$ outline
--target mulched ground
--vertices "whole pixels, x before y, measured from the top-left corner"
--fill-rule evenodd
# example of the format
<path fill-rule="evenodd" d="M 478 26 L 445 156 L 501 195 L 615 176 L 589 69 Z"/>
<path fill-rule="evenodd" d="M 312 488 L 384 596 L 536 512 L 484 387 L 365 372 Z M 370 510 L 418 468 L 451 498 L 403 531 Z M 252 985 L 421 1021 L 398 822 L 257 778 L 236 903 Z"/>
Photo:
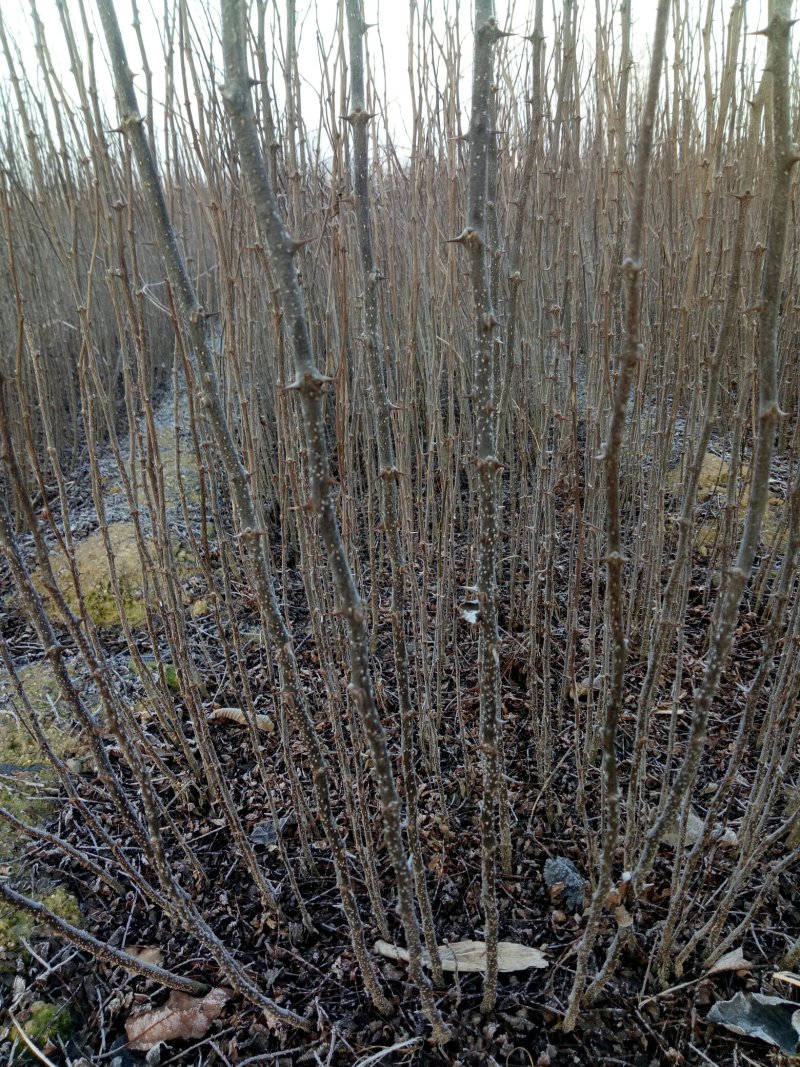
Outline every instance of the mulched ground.
<path fill-rule="evenodd" d="M 362 990 L 324 845 L 311 844 L 316 871 L 308 870 L 291 819 L 285 830 L 286 845 L 316 931 L 304 931 L 277 848 L 269 844 L 257 846 L 265 871 L 281 897 L 286 919 L 278 929 L 267 926 L 249 876 L 232 851 L 227 830 L 210 811 L 187 814 L 186 831 L 210 879 L 197 902 L 213 927 L 256 981 L 274 999 L 317 1022 L 315 1038 L 267 1025 L 258 1012 L 234 996 L 203 1038 L 165 1046 L 152 1055 L 127 1050 L 124 1023 L 135 1010 L 166 1001 L 165 990 L 96 962 L 44 933 L 29 942 L 31 952 L 0 977 L 0 1000 L 17 1001 L 20 1020 L 33 1000 L 64 1001 L 73 1022 L 71 1037 L 45 1049 L 51 1063 L 76 1066 L 176 1063 L 227 1067 L 262 1064 L 462 1064 L 466 1067 L 566 1064 L 758 1064 L 775 1062 L 764 1044 L 739 1038 L 704 1022 L 710 1004 L 743 989 L 762 989 L 786 946 L 782 931 L 797 928 L 800 875 L 786 876 L 743 946 L 754 965 L 749 975 L 727 973 L 704 979 L 689 967 L 680 987 L 645 1004 L 648 951 L 669 890 L 671 849 L 663 847 L 652 877 L 653 891 L 637 907 L 638 952 L 625 959 L 599 1005 L 584 1011 L 573 1035 L 559 1029 L 571 983 L 581 925 L 546 888 L 541 871 L 548 856 L 566 856 L 588 878 L 586 845 L 572 806 L 576 787 L 570 724 L 554 739 L 554 758 L 561 768 L 553 786 L 557 804 L 543 804 L 535 766 L 524 653 L 520 639 L 509 634 L 503 653 L 507 762 L 515 823 L 515 876 L 500 881 L 501 938 L 539 947 L 551 962 L 549 968 L 502 977 L 497 1011 L 487 1019 L 480 1015 L 481 977 L 449 978 L 437 997 L 455 1037 L 444 1051 L 427 1044 L 428 1029 L 401 965 L 382 960 L 379 967 L 398 1013 L 390 1021 L 379 1018 Z M 437 930 L 441 940 L 481 939 L 479 838 L 477 828 L 478 783 L 465 781 L 457 723 L 444 723 L 441 741 L 442 778 L 449 822 L 444 830 L 436 788 L 422 789 L 421 804 Z M 201 947 L 132 894 L 124 901 L 46 847 L 26 847 L 24 868 L 15 867 L 14 885 L 24 893 L 58 883 L 77 896 L 87 930 L 118 945 L 160 946 L 168 969 L 213 985 L 219 984 L 215 964 Z M 248 833 L 271 824 L 246 730 L 222 721 L 212 728 Z M 464 626 L 447 662 L 460 658 L 465 729 L 476 753 L 478 706 L 473 632 Z M 742 698 L 731 669 L 710 736 L 707 768 L 723 765 Z M 704 600 L 705 564 L 698 559 L 694 582 L 697 593 L 687 636 L 688 649 L 700 662 L 711 608 Z M 0 623 L 4 637 L 22 662 L 37 651 L 29 626 L 10 609 Z M 760 649 L 759 619 L 753 614 L 735 652 L 742 677 L 750 676 Z M 70 806 L 63 806 L 51 826 L 63 838 L 92 852 L 95 846 Z M 119 819 L 91 774 L 83 774 L 82 793 L 109 826 Z M 277 742 L 271 783 L 282 816 L 290 812 L 290 788 Z M 710 897 L 734 857 L 719 854 L 705 874 L 704 892 Z M 296 572 L 290 588 L 296 635 L 303 619 L 302 584 Z M 379 658 L 391 693 L 391 655 L 386 634 L 381 634 Z M 253 679 L 270 668 L 256 647 L 247 666 Z M 383 891 L 397 943 L 403 936 L 391 911 L 391 879 L 383 877 Z M 634 725 L 623 721 L 619 744 L 623 769 Z M 633 661 L 627 674 L 632 702 L 643 668 Z M 21 1053 L 0 1042 L 2 1062 L 21 1062 Z M 392 716 L 386 721 L 394 751 L 400 743 Z M 333 748 L 329 724 L 318 708 L 320 728 Z M 9 593 L 6 567 L 0 571 L 0 598 Z M 379 871 L 388 866 L 376 834 Z M 364 889 L 361 913 L 369 924 L 369 902 Z M 610 916 L 599 951 L 613 933 Z M 109 641 L 111 654 L 124 652 Z"/>

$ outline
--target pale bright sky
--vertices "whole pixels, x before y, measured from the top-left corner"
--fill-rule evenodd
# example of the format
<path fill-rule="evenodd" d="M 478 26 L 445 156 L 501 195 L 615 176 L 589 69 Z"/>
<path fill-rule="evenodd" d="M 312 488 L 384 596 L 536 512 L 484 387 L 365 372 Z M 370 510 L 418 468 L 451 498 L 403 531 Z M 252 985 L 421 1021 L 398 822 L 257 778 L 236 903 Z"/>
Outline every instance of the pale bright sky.
<path fill-rule="evenodd" d="M 384 80 L 379 68 L 385 63 L 386 101 L 395 139 L 401 149 L 409 141 L 406 132 L 410 117 L 407 46 L 410 2 L 401 0 L 365 0 L 366 21 L 378 25 L 368 34 L 368 45 L 379 92 L 383 95 Z M 309 127 L 315 127 L 321 81 L 318 40 L 327 51 L 335 41 L 337 6 L 334 0 L 298 0 L 299 64 L 303 88 L 303 110 Z M 464 107 L 469 105 L 472 3 L 455 0 L 430 0 L 439 27 L 457 20 L 462 44 L 461 97 Z M 36 66 L 33 31 L 27 4 L 20 0 L 0 3 L 0 11 L 29 76 Z M 165 1 L 171 9 L 174 0 L 138 0 L 150 65 L 154 71 L 156 100 L 163 94 L 163 63 L 159 31 Z M 70 91 L 71 81 L 55 0 L 36 0 L 55 68 Z M 519 33 L 530 32 L 534 5 L 532 0 L 496 0 L 498 20 L 504 27 Z M 633 57 L 641 62 L 647 59 L 647 44 L 655 14 L 655 3 L 634 0 Z M 218 0 L 187 0 L 201 33 L 219 33 Z M 131 28 L 131 0 L 117 0 L 117 13 L 125 35 L 129 61 L 135 72 L 141 67 L 137 43 Z M 582 37 L 587 57 L 594 48 L 595 0 L 578 0 Z M 767 0 L 746 0 L 746 30 L 759 29 Z M 723 19 L 727 20 L 733 0 L 711 0 L 714 5 L 717 49 L 721 49 Z M 113 97 L 103 61 L 98 61 L 98 75 L 109 115 L 114 115 Z M 551 40 L 554 32 L 554 9 L 561 7 L 562 0 L 545 0 L 545 36 Z M 600 0 L 601 6 L 608 9 L 615 39 L 619 36 L 618 0 Z M 697 13 L 698 36 L 707 8 L 707 0 L 685 0 L 686 10 Z M 75 11 L 74 24 L 77 38 L 82 38 L 76 0 L 65 0 L 68 9 Z M 7 86 L 5 62 L 0 56 L 0 86 Z M 749 48 L 763 48 L 763 37 L 749 37 Z M 98 24 L 93 27 L 97 45 L 103 49 L 103 36 Z M 285 12 L 284 3 L 270 3 L 267 10 Z M 90 20 L 95 18 L 92 0 L 85 0 Z M 143 88 L 143 78 L 136 83 Z"/>

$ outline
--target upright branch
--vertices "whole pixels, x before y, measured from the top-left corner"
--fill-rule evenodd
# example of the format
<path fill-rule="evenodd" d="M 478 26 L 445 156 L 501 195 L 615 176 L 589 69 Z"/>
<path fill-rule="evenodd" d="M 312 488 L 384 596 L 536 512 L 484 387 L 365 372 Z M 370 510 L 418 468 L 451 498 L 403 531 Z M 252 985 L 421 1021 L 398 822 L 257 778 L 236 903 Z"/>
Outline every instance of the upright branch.
<path fill-rule="evenodd" d="M 380 1011 L 390 1014 L 392 1006 L 379 986 L 375 969 L 369 956 L 351 882 L 345 846 L 334 817 L 330 797 L 328 767 L 313 718 L 309 712 L 289 632 L 282 615 L 274 589 L 266 543 L 266 532 L 261 528 L 250 487 L 249 473 L 243 465 L 225 414 L 204 309 L 200 303 L 180 252 L 149 141 L 145 133 L 112 0 L 97 0 L 110 55 L 120 113 L 120 127 L 128 137 L 143 186 L 146 206 L 149 211 L 183 328 L 187 333 L 202 405 L 228 477 L 239 534 L 252 564 L 254 588 L 277 659 L 283 698 L 308 754 L 319 817 L 332 853 L 338 885 L 355 952 L 368 993 Z M 271 1009 L 273 1001 L 254 991 L 251 998 Z"/>
<path fill-rule="evenodd" d="M 564 1025 L 566 1032 L 574 1028 L 585 986 L 588 958 L 596 940 L 603 903 L 610 887 L 620 825 L 620 802 L 616 746 L 617 727 L 622 708 L 627 646 L 624 617 L 623 574 L 624 557 L 621 534 L 620 465 L 623 435 L 631 386 L 641 355 L 640 332 L 641 282 L 645 210 L 655 115 L 664 56 L 670 0 L 659 0 L 651 63 L 634 175 L 633 207 L 629 235 L 629 251 L 621 266 L 625 284 L 625 342 L 620 362 L 609 429 L 604 449 L 607 537 L 606 565 L 607 583 L 607 615 L 611 636 L 611 674 L 602 732 L 602 767 L 605 803 L 603 833 L 598 876 L 577 957 L 576 972 Z"/>
<path fill-rule="evenodd" d="M 752 465 L 752 482 L 742 536 L 734 565 L 730 570 L 714 616 L 704 674 L 694 695 L 692 726 L 686 754 L 662 812 L 648 834 L 642 854 L 634 870 L 632 889 L 637 894 L 650 869 L 659 843 L 683 801 L 693 787 L 705 743 L 709 712 L 732 644 L 742 598 L 756 556 L 769 495 L 769 479 L 778 422 L 781 417 L 778 400 L 777 373 L 778 318 L 781 299 L 781 275 L 790 211 L 792 169 L 800 159 L 798 148 L 791 138 L 789 66 L 790 62 L 791 0 L 773 0 L 772 14 L 764 34 L 768 40 L 767 66 L 772 78 L 773 153 L 772 184 L 762 276 L 759 311 L 760 319 L 757 358 L 758 408 L 755 444 Z"/>
<path fill-rule="evenodd" d="M 382 277 L 375 264 L 369 191 L 368 115 L 365 102 L 363 40 L 366 29 L 362 16 L 360 0 L 346 0 L 350 59 L 350 111 L 347 118 L 352 130 L 354 179 L 353 186 L 359 250 L 364 288 L 362 341 L 366 350 L 371 396 L 371 408 L 375 418 L 383 528 L 386 539 L 391 568 L 391 616 L 394 662 L 401 726 L 401 759 L 407 809 L 407 831 L 425 938 L 433 963 L 433 980 L 440 985 L 442 977 L 418 825 L 418 791 L 415 767 L 415 727 L 404 620 L 407 600 L 406 579 L 407 571 L 400 531 L 400 472 L 397 467 L 395 442 L 391 419 L 392 408 L 386 389 L 378 313 L 378 287 Z"/>
<path fill-rule="evenodd" d="M 349 692 L 361 718 L 374 769 L 380 801 L 386 847 L 394 872 L 398 898 L 398 909 L 407 940 L 411 976 L 419 989 L 422 1003 L 437 1042 L 445 1042 L 450 1035 L 436 1005 L 431 985 L 423 969 L 421 936 L 415 908 L 414 888 L 402 833 L 402 807 L 395 782 L 384 727 L 377 710 L 370 667 L 367 615 L 346 554 L 335 506 L 321 391 L 328 381 L 315 364 L 303 297 L 293 258 L 297 246 L 284 227 L 262 153 L 250 92 L 252 81 L 247 73 L 245 4 L 240 0 L 223 0 L 223 47 L 226 79 L 223 94 L 260 225 L 265 236 L 279 291 L 293 356 L 296 378 L 291 388 L 299 393 L 311 496 L 309 508 L 318 518 L 320 535 L 326 551 L 336 599 L 336 610 L 347 626 L 351 676 Z"/>
<path fill-rule="evenodd" d="M 503 772 L 496 572 L 499 531 L 497 496 L 499 464 L 496 454 L 496 419 L 494 351 L 497 322 L 492 300 L 486 214 L 490 136 L 490 97 L 493 75 L 493 48 L 501 34 L 494 16 L 492 0 L 476 0 L 471 122 L 469 134 L 470 152 L 467 226 L 456 240 L 468 251 L 475 317 L 475 352 L 472 379 L 472 416 L 478 474 L 477 483 L 478 536 L 476 570 L 476 596 L 479 607 L 480 738 L 483 793 L 480 814 L 482 861 L 482 905 L 484 910 L 487 963 L 481 1012 L 490 1012 L 494 1008 L 497 992 L 497 959 L 498 915 L 496 884 L 499 806 L 505 795 L 501 778 Z"/>
<path fill-rule="evenodd" d="M 759 304 L 760 322 L 757 358 L 758 407 L 756 437 L 752 465 L 752 482 L 742 536 L 734 565 L 730 569 L 713 618 L 704 672 L 693 698 L 692 721 L 684 759 L 655 822 L 647 834 L 641 854 L 633 870 L 625 903 L 630 913 L 651 870 L 659 844 L 693 789 L 705 744 L 710 710 L 734 638 L 741 600 L 754 563 L 769 495 L 769 476 L 780 414 L 777 387 L 777 338 L 781 288 L 781 272 L 790 213 L 791 173 L 800 156 L 791 136 L 789 67 L 790 63 L 791 0 L 774 0 L 769 24 L 762 33 L 768 38 L 767 68 L 772 76 L 773 163 L 772 184 Z M 613 973 L 623 944 L 632 934 L 632 927 L 619 928 L 610 946 L 602 969 L 587 993 L 593 1000 Z"/>
<path fill-rule="evenodd" d="M 643 792 L 645 759 L 654 694 L 669 645 L 669 638 L 680 625 L 677 612 L 682 584 L 691 556 L 694 510 L 703 461 L 709 446 L 718 411 L 718 401 L 723 368 L 728 357 L 735 329 L 750 206 L 753 196 L 751 192 L 756 159 L 756 141 L 761 122 L 763 93 L 761 87 L 751 102 L 751 127 L 746 145 L 738 203 L 738 212 L 724 306 L 716 341 L 708 362 L 709 371 L 703 420 L 695 443 L 683 493 L 683 500 L 677 522 L 679 533 L 672 568 L 662 593 L 659 611 L 653 621 L 646 673 L 642 682 L 637 702 L 637 718 L 626 804 L 625 861 L 630 862 L 642 814 L 639 805 Z M 719 155 L 723 140 L 722 134 L 732 91 L 733 72 L 736 68 L 742 8 L 738 7 L 731 12 L 731 27 L 714 153 Z"/>
<path fill-rule="evenodd" d="M 512 236 L 509 246 L 509 295 L 503 379 L 498 385 L 500 390 L 498 408 L 500 415 L 498 428 L 502 446 L 503 419 L 510 400 L 517 340 L 517 313 L 520 291 L 523 281 L 522 268 L 523 236 L 528 204 L 534 180 L 534 166 L 539 157 L 543 91 L 542 62 L 544 41 L 543 22 L 543 0 L 536 0 L 533 32 L 531 37 L 532 49 L 531 120 L 527 135 L 525 160 L 518 193 L 515 204 L 515 218 Z"/>

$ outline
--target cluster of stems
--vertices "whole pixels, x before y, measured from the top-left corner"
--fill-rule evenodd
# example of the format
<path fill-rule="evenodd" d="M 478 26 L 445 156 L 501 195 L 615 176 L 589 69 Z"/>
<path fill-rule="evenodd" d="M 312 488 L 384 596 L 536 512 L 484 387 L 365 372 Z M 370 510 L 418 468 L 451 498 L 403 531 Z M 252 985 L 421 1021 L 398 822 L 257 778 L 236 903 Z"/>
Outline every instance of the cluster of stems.
<path fill-rule="evenodd" d="M 800 674 L 800 367 L 792 210 L 798 82 L 791 60 L 792 0 L 771 0 L 768 22 L 753 35 L 744 0 L 719 17 L 711 0 L 698 24 L 668 0 L 657 0 L 647 78 L 636 78 L 632 0 L 596 20 L 592 66 L 580 55 L 580 5 L 567 0 L 550 28 L 542 0 L 498 23 L 493 0 L 475 0 L 471 60 L 458 3 L 444 23 L 431 3 L 409 5 L 409 146 L 398 143 L 390 91 L 380 89 L 384 26 L 367 27 L 362 0 L 313 8 L 222 0 L 222 41 L 209 44 L 189 0 L 166 6 L 163 17 L 164 87 L 138 0 L 128 42 L 111 0 L 96 0 L 118 111 L 106 116 L 89 8 L 56 4 L 71 69 L 63 81 L 35 0 L 29 17 L 39 76 L 21 63 L 6 10 L 0 13 L 0 59 L 10 75 L 0 156 L 0 550 L 6 574 L 93 771 L 81 777 L 58 752 L 22 670 L 27 637 L 0 633 L 0 659 L 19 726 L 39 745 L 74 816 L 69 837 L 0 805 L 0 822 L 93 878 L 105 898 L 133 894 L 194 939 L 225 981 L 274 1020 L 308 1031 L 315 1022 L 264 991 L 260 975 L 214 928 L 206 904 L 216 885 L 196 816 L 213 818 L 260 923 L 283 930 L 291 913 L 310 934 L 318 921 L 304 888 L 330 862 L 350 951 L 377 1013 L 396 1011 L 368 942 L 371 930 L 405 943 L 412 986 L 438 1045 L 453 1033 L 436 988 L 446 984 L 438 943 L 459 924 L 486 943 L 481 1012 L 502 1004 L 497 955 L 508 879 L 539 908 L 538 838 L 565 854 L 579 841 L 593 893 L 581 923 L 564 1031 L 602 991 L 653 916 L 645 890 L 672 849 L 664 920 L 653 934 L 649 981 L 664 988 L 694 965 L 708 966 L 747 932 L 796 858 Z M 198 996 L 207 986 L 173 969 L 152 967 L 70 924 L 3 882 L 0 896 L 108 965 Z M 91 530 L 102 548 L 120 633 L 112 639 L 95 620 L 80 544 Z M 255 766 L 245 789 L 218 730 L 227 717 L 244 723 Z M 141 568 L 141 623 L 129 618 L 119 513 Z M 320 66 L 318 114 L 311 114 L 304 66 L 314 17 Z M 253 820 L 269 813 L 278 849 L 266 857 L 251 840 Z M 711 757 L 716 715 L 727 716 L 725 764 Z M 93 517 L 72 500 L 83 455 Z M 463 914 L 445 909 L 454 884 L 463 889 Z M 724 823 L 736 830 L 736 852 L 722 852 Z M 797 966 L 799 943 L 787 937 L 785 966 Z M 120 676 L 119 639 L 127 645 L 131 676 Z M 166 435 L 159 396 L 171 390 Z"/>

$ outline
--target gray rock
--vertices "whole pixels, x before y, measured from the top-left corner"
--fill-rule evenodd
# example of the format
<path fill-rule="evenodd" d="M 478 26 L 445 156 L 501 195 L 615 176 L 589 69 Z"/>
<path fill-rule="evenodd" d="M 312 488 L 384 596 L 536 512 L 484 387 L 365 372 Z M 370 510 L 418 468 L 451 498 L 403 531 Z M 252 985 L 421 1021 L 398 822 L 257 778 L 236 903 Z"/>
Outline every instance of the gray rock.
<path fill-rule="evenodd" d="M 584 906 L 584 894 L 586 882 L 572 862 L 564 857 L 555 857 L 547 860 L 544 866 L 544 880 L 549 889 L 556 885 L 563 885 L 561 892 L 565 904 L 569 911 L 574 912 L 582 911 Z"/>

